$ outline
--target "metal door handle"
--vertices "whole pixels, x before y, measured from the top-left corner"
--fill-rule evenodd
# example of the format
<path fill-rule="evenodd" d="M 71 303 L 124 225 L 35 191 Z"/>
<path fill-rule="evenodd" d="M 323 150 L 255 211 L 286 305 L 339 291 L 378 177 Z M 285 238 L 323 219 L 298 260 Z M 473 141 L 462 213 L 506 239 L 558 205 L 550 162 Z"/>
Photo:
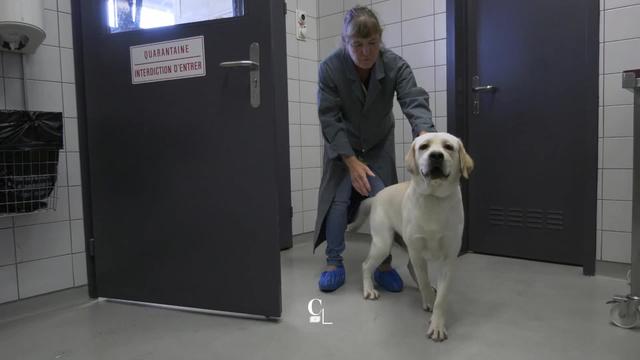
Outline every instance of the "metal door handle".
<path fill-rule="evenodd" d="M 477 92 L 493 92 L 497 91 L 497 87 L 496 87 L 492 85 L 489 85 L 485 86 L 477 86 L 472 88 L 472 91 Z"/>
<path fill-rule="evenodd" d="M 250 102 L 252 107 L 257 108 L 260 106 L 260 57 L 259 44 L 255 42 L 250 45 L 249 54 L 250 60 L 246 60 L 223 62 L 219 64 L 221 67 L 228 68 L 236 67 L 247 68 L 249 69 Z"/>
<path fill-rule="evenodd" d="M 260 64 L 258 62 L 249 60 L 239 60 L 241 61 L 237 61 L 221 62 L 219 65 L 222 67 L 246 67 L 250 69 L 251 70 L 256 70 L 260 68 Z"/>

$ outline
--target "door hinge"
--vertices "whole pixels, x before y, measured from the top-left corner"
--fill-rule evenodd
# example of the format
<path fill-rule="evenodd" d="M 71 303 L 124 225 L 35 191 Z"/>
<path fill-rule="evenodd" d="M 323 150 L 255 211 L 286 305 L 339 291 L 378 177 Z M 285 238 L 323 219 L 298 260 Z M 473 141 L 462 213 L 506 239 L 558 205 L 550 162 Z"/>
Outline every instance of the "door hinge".
<path fill-rule="evenodd" d="M 88 242 L 88 251 L 90 256 L 95 256 L 95 240 L 94 238 L 90 238 Z"/>

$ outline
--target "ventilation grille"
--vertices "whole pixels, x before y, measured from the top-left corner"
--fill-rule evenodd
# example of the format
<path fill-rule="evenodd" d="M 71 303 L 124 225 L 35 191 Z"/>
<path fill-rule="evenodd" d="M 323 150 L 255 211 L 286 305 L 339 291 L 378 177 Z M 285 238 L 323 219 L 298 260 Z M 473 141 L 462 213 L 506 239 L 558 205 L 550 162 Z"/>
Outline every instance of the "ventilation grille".
<path fill-rule="evenodd" d="M 493 206 L 489 208 L 488 216 L 490 224 L 496 226 L 524 227 L 538 229 L 564 230 L 564 214 L 562 211 L 552 210 L 531 209 L 511 208 L 506 208 Z"/>

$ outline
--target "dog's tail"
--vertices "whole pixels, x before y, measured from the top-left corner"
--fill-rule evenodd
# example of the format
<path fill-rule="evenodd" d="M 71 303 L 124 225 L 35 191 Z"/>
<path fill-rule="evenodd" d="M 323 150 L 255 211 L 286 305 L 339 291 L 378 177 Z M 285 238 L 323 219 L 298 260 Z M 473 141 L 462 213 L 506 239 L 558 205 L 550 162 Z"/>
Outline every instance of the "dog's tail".
<path fill-rule="evenodd" d="M 347 231 L 352 232 L 358 230 L 369 216 L 371 209 L 373 198 L 367 198 L 360 203 L 358 210 L 354 219 L 347 227 Z"/>

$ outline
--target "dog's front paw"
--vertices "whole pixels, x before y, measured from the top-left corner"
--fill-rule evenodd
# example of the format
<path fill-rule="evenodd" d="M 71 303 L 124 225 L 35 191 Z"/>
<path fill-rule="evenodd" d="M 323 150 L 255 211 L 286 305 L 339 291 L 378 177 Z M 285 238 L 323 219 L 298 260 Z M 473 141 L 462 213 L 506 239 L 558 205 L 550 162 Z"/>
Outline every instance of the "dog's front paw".
<path fill-rule="evenodd" d="M 366 288 L 366 286 L 363 292 L 364 299 L 368 299 L 375 300 L 378 298 L 379 298 L 379 293 L 372 287 Z"/>
<path fill-rule="evenodd" d="M 431 319 L 427 333 L 427 337 L 434 341 L 439 342 L 446 340 L 448 337 L 448 335 L 444 325 L 444 321 L 437 319 Z"/>

